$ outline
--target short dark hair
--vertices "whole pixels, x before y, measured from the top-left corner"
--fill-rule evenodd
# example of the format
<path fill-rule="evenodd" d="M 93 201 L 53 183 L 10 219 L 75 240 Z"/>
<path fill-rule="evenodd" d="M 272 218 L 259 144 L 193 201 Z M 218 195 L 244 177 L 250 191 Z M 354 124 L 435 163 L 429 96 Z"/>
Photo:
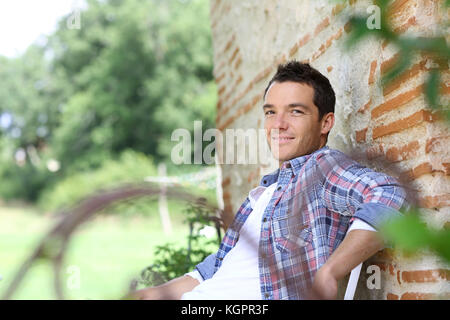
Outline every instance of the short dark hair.
<path fill-rule="evenodd" d="M 319 121 L 326 114 L 330 112 L 334 112 L 335 102 L 335 93 L 328 79 L 317 70 L 312 67 L 307 63 L 298 62 L 294 60 L 295 61 L 290 61 L 285 64 L 280 64 L 276 73 L 270 81 L 264 92 L 264 99 L 270 86 L 275 82 L 285 82 L 289 81 L 306 84 L 314 89 L 313 103 L 319 108 Z"/>

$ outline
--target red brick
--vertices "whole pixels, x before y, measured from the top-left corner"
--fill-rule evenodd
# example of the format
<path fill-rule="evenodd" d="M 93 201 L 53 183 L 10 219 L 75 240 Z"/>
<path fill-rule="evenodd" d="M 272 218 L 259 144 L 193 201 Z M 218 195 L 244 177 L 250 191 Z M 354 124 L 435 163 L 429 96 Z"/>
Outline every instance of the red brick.
<path fill-rule="evenodd" d="M 375 263 L 374 265 L 378 266 L 379 267 L 381 271 L 386 272 L 387 272 L 388 268 L 388 265 L 384 263 Z"/>
<path fill-rule="evenodd" d="M 280 65 L 278 64 L 283 64 L 287 62 L 287 56 L 284 54 L 283 54 L 276 60 L 275 65 L 276 66 Z"/>
<path fill-rule="evenodd" d="M 404 293 L 401 297 L 400 300 L 431 300 L 435 298 L 437 296 L 434 294 L 429 293 L 411 292 L 406 292 L 408 293 Z"/>
<path fill-rule="evenodd" d="M 405 181 L 408 181 L 416 179 L 421 176 L 425 174 L 434 172 L 432 165 L 428 162 L 419 165 L 414 168 L 404 172 L 400 175 L 401 179 Z"/>
<path fill-rule="evenodd" d="M 399 88 L 402 84 L 418 75 L 421 71 L 426 71 L 427 69 L 425 65 L 426 65 L 426 61 L 421 61 L 410 68 L 398 76 L 387 85 L 383 87 L 383 95 L 387 95 Z"/>
<path fill-rule="evenodd" d="M 343 32 L 342 29 L 338 29 L 340 30 L 329 38 L 328 37 L 327 41 L 320 46 L 318 51 L 313 54 L 311 58 L 311 61 L 313 61 L 317 59 L 330 47 L 334 40 L 338 40 L 342 35 Z"/>
<path fill-rule="evenodd" d="M 382 249 L 384 250 L 379 251 L 375 254 L 375 258 L 378 260 L 383 260 L 390 261 L 395 258 L 395 253 L 393 249 L 388 248 Z"/>
<path fill-rule="evenodd" d="M 234 59 L 235 59 L 239 52 L 240 51 L 238 47 L 234 50 L 234 51 L 231 57 L 228 61 L 229 64 L 231 64 Z"/>
<path fill-rule="evenodd" d="M 421 110 L 413 114 L 408 117 L 392 122 L 386 125 L 382 125 L 374 128 L 372 135 L 373 139 L 376 139 L 386 135 L 393 134 L 412 127 L 424 122 L 434 122 L 440 118 L 436 113 L 432 113 L 427 110 Z"/>
<path fill-rule="evenodd" d="M 214 74 L 218 74 L 218 72 L 224 68 L 226 64 L 226 60 L 224 60 L 219 63 L 215 63 L 213 72 Z"/>
<path fill-rule="evenodd" d="M 216 85 L 217 83 L 218 85 L 220 81 L 223 80 L 224 76 L 225 78 L 225 72 L 222 73 L 222 74 L 215 78 Z"/>
<path fill-rule="evenodd" d="M 298 42 L 298 48 L 300 48 L 306 44 L 310 39 L 310 34 L 307 34 L 301 38 Z"/>
<path fill-rule="evenodd" d="M 381 75 L 383 75 L 396 64 L 400 56 L 399 53 L 397 53 L 387 60 L 383 61 L 380 66 L 380 71 Z"/>
<path fill-rule="evenodd" d="M 395 274 L 394 269 L 395 269 L 393 265 L 391 263 L 389 266 L 389 273 L 393 276 Z"/>
<path fill-rule="evenodd" d="M 273 70 L 272 66 L 269 66 L 261 72 L 253 79 L 253 83 L 255 83 L 255 84 L 268 77 L 272 71 Z"/>
<path fill-rule="evenodd" d="M 402 280 L 405 282 L 423 283 L 428 282 L 438 282 L 442 280 L 450 281 L 450 270 L 442 269 L 436 269 L 434 270 L 430 270 L 408 271 L 402 271 Z"/>
<path fill-rule="evenodd" d="M 289 57 L 291 57 L 296 54 L 299 48 L 299 47 L 298 43 L 295 43 L 293 47 L 289 50 Z"/>
<path fill-rule="evenodd" d="M 229 184 L 230 186 L 231 181 L 230 177 L 225 178 L 222 182 L 222 188 L 226 188 Z"/>
<path fill-rule="evenodd" d="M 219 87 L 218 92 L 219 97 L 225 90 L 227 88 L 224 86 L 220 86 L 222 87 Z"/>
<path fill-rule="evenodd" d="M 375 145 L 371 147 L 369 147 L 366 151 L 366 155 L 368 160 L 372 160 L 378 157 L 384 156 L 384 149 L 382 145 Z"/>
<path fill-rule="evenodd" d="M 356 142 L 361 143 L 359 142 L 364 142 L 366 139 L 366 135 L 368 128 L 364 128 L 366 129 L 360 130 L 355 132 L 355 136 Z"/>
<path fill-rule="evenodd" d="M 449 175 L 450 173 L 444 166 L 444 170 L 435 169 L 432 165 L 431 163 L 427 162 L 419 165 L 414 168 L 409 170 L 405 172 L 400 175 L 402 179 L 405 179 L 405 181 L 408 181 L 416 179 L 421 176 L 425 174 L 431 173 L 435 173 L 440 172 L 446 174 L 444 175 Z"/>
<path fill-rule="evenodd" d="M 390 5 L 389 5 L 388 9 L 392 11 L 396 11 L 398 10 L 410 0 L 394 0 L 396 1 L 391 1 Z"/>
<path fill-rule="evenodd" d="M 389 300 L 399 300 L 399 296 L 395 294 L 389 293 L 387 293 L 386 299 Z"/>
<path fill-rule="evenodd" d="M 347 22 L 344 26 L 344 31 L 347 33 L 351 32 L 352 28 L 352 26 L 350 22 Z"/>
<path fill-rule="evenodd" d="M 231 198 L 231 194 L 228 192 L 223 192 L 223 199 L 226 200 L 230 200 Z"/>
<path fill-rule="evenodd" d="M 385 113 L 395 109 L 409 102 L 418 97 L 422 94 L 424 90 L 424 86 L 420 84 L 420 86 L 408 91 L 398 95 L 390 100 L 386 101 L 372 110 L 371 114 L 374 119 L 379 117 Z"/>
<path fill-rule="evenodd" d="M 418 140 L 411 142 L 401 147 L 393 147 L 389 148 L 386 152 L 386 159 L 390 161 L 395 162 L 401 161 L 415 157 L 420 146 Z"/>
<path fill-rule="evenodd" d="M 345 8 L 346 4 L 347 3 L 339 3 L 341 4 L 337 4 L 334 8 L 333 6 L 332 12 L 332 16 L 336 16 L 337 15 Z"/>
<path fill-rule="evenodd" d="M 371 97 L 368 102 L 363 106 L 359 109 L 356 111 L 360 113 L 365 113 L 369 108 L 372 102 L 372 101 Z"/>
<path fill-rule="evenodd" d="M 239 57 L 234 66 L 234 69 L 237 69 L 240 65 L 242 62 L 242 61 L 241 57 Z"/>
<path fill-rule="evenodd" d="M 227 51 L 231 48 L 232 45 L 235 40 L 235 35 L 233 34 L 231 38 L 226 44 L 223 50 L 222 49 L 222 53 L 223 53 Z"/>
<path fill-rule="evenodd" d="M 409 18 L 407 22 L 400 26 L 396 28 L 394 28 L 394 32 L 398 34 L 399 34 L 403 33 L 409 29 L 413 26 L 417 25 L 417 22 L 415 17 L 413 16 Z"/>
<path fill-rule="evenodd" d="M 376 69 L 377 65 L 377 61 L 375 59 L 373 62 L 372 60 L 370 67 L 370 71 L 369 75 L 368 84 L 370 85 L 374 83 L 374 76 Z"/>
<path fill-rule="evenodd" d="M 314 37 L 315 37 L 322 31 L 330 24 L 329 19 L 327 16 L 326 18 L 322 20 L 320 24 L 316 26 L 314 33 Z"/>
<path fill-rule="evenodd" d="M 419 199 L 419 206 L 423 208 L 431 208 L 429 209 L 436 208 L 441 208 L 445 207 L 450 206 L 450 194 L 440 194 L 442 195 L 426 196 Z"/>
<path fill-rule="evenodd" d="M 405 4 L 410 0 L 395 0 L 390 3 L 387 9 L 388 9 L 387 12 L 388 16 L 397 15 L 401 15 L 405 13 L 403 13 Z"/>

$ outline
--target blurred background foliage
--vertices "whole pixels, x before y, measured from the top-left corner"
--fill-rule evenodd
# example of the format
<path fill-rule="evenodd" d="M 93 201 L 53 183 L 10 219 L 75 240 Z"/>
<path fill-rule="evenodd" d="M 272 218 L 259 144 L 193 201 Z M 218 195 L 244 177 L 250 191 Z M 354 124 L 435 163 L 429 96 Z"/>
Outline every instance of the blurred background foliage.
<path fill-rule="evenodd" d="M 193 120 L 202 120 L 203 128 L 214 128 L 216 97 L 216 89 L 212 73 L 213 67 L 208 0 L 152 0 L 102 1 L 88 0 L 86 8 L 81 11 L 81 27 L 73 30 L 67 27 L 67 16 L 61 19 L 55 32 L 45 40 L 29 47 L 25 53 L 15 58 L 0 57 L 0 141 L 1 147 L 0 178 L 5 181 L 0 188 L 0 198 L 5 200 L 16 199 L 47 204 L 47 209 L 54 209 L 69 197 L 76 198 L 80 195 L 80 184 L 90 190 L 105 183 L 100 176 L 111 182 L 138 179 L 155 173 L 154 163 L 167 162 L 169 174 L 181 171 L 170 160 L 170 151 L 174 144 L 170 139 L 172 131 L 177 128 L 185 128 L 193 132 Z M 112 171 L 109 178 L 103 172 Z"/>
<path fill-rule="evenodd" d="M 212 72 L 213 60 L 208 0 L 86 0 L 80 11 L 80 28 L 70 28 L 68 22 L 73 12 L 61 17 L 54 32 L 39 39 L 22 54 L 11 57 L 0 56 L 0 196 L 2 222 L 0 234 L 0 292 L 13 277 L 17 269 L 45 232 L 59 217 L 53 214 L 64 208 L 72 207 L 98 191 L 130 183 L 142 183 L 146 177 L 159 177 L 158 165 L 165 163 L 168 176 L 192 177 L 188 189 L 192 195 L 205 197 L 213 206 L 216 201 L 215 189 L 201 187 L 194 178 L 206 166 L 176 165 L 170 159 L 172 147 L 171 134 L 177 128 L 188 129 L 193 137 L 194 120 L 201 120 L 203 130 L 215 127 L 217 94 Z M 105 209 L 89 224 L 82 226 L 72 241 L 65 265 L 75 265 L 81 269 L 81 288 L 67 291 L 69 299 L 117 299 L 129 288 L 130 280 L 151 263 L 157 264 L 176 247 L 175 253 L 185 255 L 189 229 L 186 223 L 186 203 L 168 198 L 167 205 L 173 229 L 171 235 L 163 231 L 157 198 L 142 197 L 121 202 Z M 40 260 L 13 298 L 40 299 L 54 298 L 51 283 L 51 264 Z M 206 239 L 192 242 L 190 266 L 213 249 L 204 246 Z M 182 270 L 171 263 L 157 271 Z"/>

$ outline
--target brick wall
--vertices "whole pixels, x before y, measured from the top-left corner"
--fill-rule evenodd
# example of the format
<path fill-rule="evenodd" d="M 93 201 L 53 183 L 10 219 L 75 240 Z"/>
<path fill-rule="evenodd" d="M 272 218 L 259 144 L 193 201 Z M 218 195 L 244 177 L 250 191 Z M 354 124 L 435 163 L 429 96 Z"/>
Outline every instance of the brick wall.
<path fill-rule="evenodd" d="M 399 56 L 393 44 L 376 40 L 365 41 L 351 51 L 345 51 L 342 45 L 350 30 L 349 22 L 344 17 L 346 13 L 365 12 L 371 1 L 349 1 L 344 4 L 321 0 L 286 1 L 268 0 L 210 0 L 210 12 L 214 49 L 214 72 L 219 94 L 216 125 L 221 131 L 230 128 L 263 128 L 262 94 L 278 63 L 293 59 L 307 61 L 329 78 L 337 94 L 336 121 L 327 145 L 347 153 L 363 164 L 401 179 L 416 195 L 428 225 L 439 228 L 448 227 L 450 218 L 450 156 L 449 149 L 450 131 L 446 123 L 426 107 L 423 91 L 424 80 L 431 63 L 425 56 L 417 58 L 407 72 L 383 89 L 379 82 L 380 78 Z M 450 267 L 429 251 L 423 251 L 411 258 L 392 250 L 384 250 L 374 256 L 363 267 L 356 297 L 367 299 L 426 299 L 450 296 Z M 394 0 L 391 5 L 390 13 L 395 30 L 399 33 L 429 36 L 436 33 L 444 16 L 438 0 Z M 277 169 L 277 163 L 273 161 L 264 165 L 221 164 L 223 201 L 226 212 L 234 214 L 251 188 L 257 185 L 262 175 Z M 369 265 L 378 265 L 382 274 L 381 289 L 367 289 L 365 282 L 368 275 L 365 268 Z M 444 75 L 441 91 L 448 102 L 450 76 L 448 72 Z"/>

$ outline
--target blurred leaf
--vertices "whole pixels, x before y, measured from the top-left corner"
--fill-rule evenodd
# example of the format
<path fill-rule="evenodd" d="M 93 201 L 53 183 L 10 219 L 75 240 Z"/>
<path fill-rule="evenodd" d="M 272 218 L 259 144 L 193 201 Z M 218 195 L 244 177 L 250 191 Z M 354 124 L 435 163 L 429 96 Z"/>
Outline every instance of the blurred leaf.
<path fill-rule="evenodd" d="M 405 71 L 406 71 L 411 64 L 413 52 L 412 52 L 408 50 L 403 50 L 399 52 L 399 56 L 398 60 L 387 73 L 383 76 L 381 81 L 383 86 L 387 85 L 392 81 L 399 76 Z"/>
<path fill-rule="evenodd" d="M 398 219 L 392 221 L 383 228 L 383 233 L 388 240 L 393 242 L 401 248 L 407 251 L 412 252 L 422 247 L 426 243 L 430 243 L 432 238 L 429 232 L 426 228 L 423 222 L 421 222 L 417 215 L 406 215 Z"/>
<path fill-rule="evenodd" d="M 390 222 L 380 229 L 381 233 L 386 240 L 395 244 L 398 248 L 403 250 L 408 253 L 412 253 L 420 249 L 428 249 L 434 251 L 449 262 L 450 262 L 450 230 L 436 230 L 428 228 L 425 223 L 421 221 L 418 210 L 416 210 Z"/>
<path fill-rule="evenodd" d="M 439 100 L 438 102 L 440 83 L 440 74 L 438 69 L 433 69 L 429 71 L 428 77 L 425 84 L 425 95 L 428 103 L 431 107 L 433 109 L 439 109 Z"/>
<path fill-rule="evenodd" d="M 351 30 L 350 34 L 345 43 L 345 45 L 347 49 L 354 46 L 364 38 L 370 35 L 370 31 L 367 27 L 366 24 L 367 18 L 365 17 L 358 17 L 354 16 L 350 18 Z"/>

